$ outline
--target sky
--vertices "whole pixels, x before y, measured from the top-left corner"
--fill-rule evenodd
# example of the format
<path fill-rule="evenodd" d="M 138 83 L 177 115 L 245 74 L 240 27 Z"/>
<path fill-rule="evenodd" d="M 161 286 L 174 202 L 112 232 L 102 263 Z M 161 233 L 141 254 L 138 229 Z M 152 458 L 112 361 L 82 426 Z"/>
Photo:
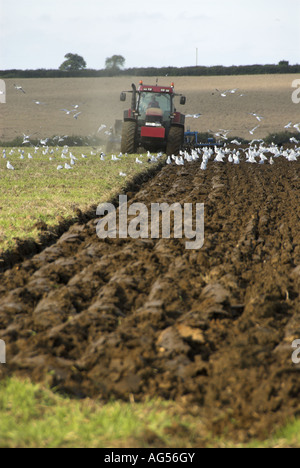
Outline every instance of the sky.
<path fill-rule="evenodd" d="M 287 60 L 292 64 L 300 64 L 300 0 L 175 0 L 86 0 L 0 0 L 0 69 L 36 69 L 40 68 L 57 69 L 64 60 L 65 53 L 75 53 L 81 55 L 87 63 L 87 68 L 100 69 L 105 68 L 105 59 L 114 55 L 121 55 L 126 59 L 125 68 L 138 67 L 157 67 L 172 66 L 179 67 L 199 65 L 209 66 L 216 65 L 239 65 L 277 63 L 281 60 Z"/>

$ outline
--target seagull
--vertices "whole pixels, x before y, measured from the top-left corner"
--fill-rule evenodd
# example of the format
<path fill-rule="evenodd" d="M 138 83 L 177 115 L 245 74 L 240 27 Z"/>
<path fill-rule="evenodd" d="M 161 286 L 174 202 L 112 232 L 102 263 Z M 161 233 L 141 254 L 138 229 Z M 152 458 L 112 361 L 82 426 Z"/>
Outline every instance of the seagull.
<path fill-rule="evenodd" d="M 72 112 L 76 112 L 76 110 L 74 109 L 72 110 L 62 109 L 60 110 L 66 113 L 66 115 L 70 115 Z"/>
<path fill-rule="evenodd" d="M 296 140 L 296 138 L 292 137 L 291 139 L 290 137 L 290 142 L 298 144 L 299 142 L 300 141 Z"/>
<path fill-rule="evenodd" d="M 136 159 L 136 163 L 141 164 L 143 164 L 142 160 L 141 162 L 137 157 Z"/>
<path fill-rule="evenodd" d="M 69 170 L 73 168 L 67 163 L 65 163 L 65 169 Z"/>
<path fill-rule="evenodd" d="M 219 91 L 221 90 L 216 89 L 217 93 L 218 91 L 222 97 L 227 97 L 227 95 L 228 93 L 233 94 L 235 94 L 237 90 L 238 89 L 232 89 L 226 90 L 223 92 Z"/>
<path fill-rule="evenodd" d="M 207 160 L 203 160 L 201 164 L 200 169 L 204 171 L 207 169 Z"/>
<path fill-rule="evenodd" d="M 236 154 L 233 156 L 234 164 L 240 164 L 239 156 L 240 155 Z"/>
<path fill-rule="evenodd" d="M 104 124 L 102 124 L 99 128 L 97 132 L 98 133 L 99 133 L 104 129 L 106 128 L 106 125 Z"/>
<path fill-rule="evenodd" d="M 248 132 L 252 135 L 253 135 L 256 129 L 259 128 L 259 125 L 253 128 L 253 129 Z"/>
<path fill-rule="evenodd" d="M 182 156 L 178 157 L 179 156 L 176 156 L 175 161 L 176 165 L 183 166 L 184 164 L 184 160 Z"/>
<path fill-rule="evenodd" d="M 120 159 L 115 156 L 117 155 L 112 155 L 111 160 L 114 161 L 119 161 Z"/>
<path fill-rule="evenodd" d="M 121 173 L 120 171 L 119 176 L 123 177 L 127 177 L 127 174 L 126 174 L 122 172 Z"/>
<path fill-rule="evenodd" d="M 20 91 L 24 93 L 25 95 L 25 92 L 23 88 L 21 88 L 23 87 L 15 84 L 14 85 L 14 86 L 17 91 Z"/>
<path fill-rule="evenodd" d="M 292 122 L 290 122 L 285 126 L 283 127 L 286 129 L 291 128 L 292 124 Z"/>
<path fill-rule="evenodd" d="M 82 113 L 80 112 L 77 113 L 72 117 L 77 120 L 79 115 Z"/>
<path fill-rule="evenodd" d="M 197 114 L 188 114 L 187 113 L 186 118 L 192 118 L 197 119 L 201 116 L 203 115 L 199 113 Z"/>
<path fill-rule="evenodd" d="M 7 165 L 7 169 L 12 170 L 16 170 L 14 168 L 8 160 Z"/>
<path fill-rule="evenodd" d="M 62 170 L 63 168 L 63 166 L 59 165 L 57 168 L 57 170 Z"/>
<path fill-rule="evenodd" d="M 297 129 L 299 133 L 300 131 L 300 123 L 298 123 L 292 126 Z"/>
<path fill-rule="evenodd" d="M 47 104 L 39 101 L 33 100 L 33 102 L 37 105 L 44 105 Z"/>
<path fill-rule="evenodd" d="M 171 156 L 168 156 L 166 163 L 167 164 L 169 165 L 172 164 Z"/>
<path fill-rule="evenodd" d="M 260 121 L 265 117 L 260 116 L 256 113 L 252 113 L 254 112 L 248 114 L 255 116 L 258 121 Z"/>

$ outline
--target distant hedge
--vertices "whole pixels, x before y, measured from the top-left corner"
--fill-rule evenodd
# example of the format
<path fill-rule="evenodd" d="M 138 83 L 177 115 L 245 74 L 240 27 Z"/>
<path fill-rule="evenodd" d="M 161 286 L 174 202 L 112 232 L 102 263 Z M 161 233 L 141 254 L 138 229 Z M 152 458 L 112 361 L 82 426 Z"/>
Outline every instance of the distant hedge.
<path fill-rule="evenodd" d="M 276 74 L 295 74 L 300 73 L 300 65 L 291 65 L 287 62 L 283 61 L 279 64 L 231 66 L 226 67 L 219 65 L 208 67 L 203 66 L 183 67 L 169 67 L 157 68 L 153 67 L 143 68 L 130 68 L 123 70 L 114 71 L 106 69 L 94 70 L 96 69 L 87 69 L 75 71 L 64 71 L 53 69 L 21 70 L 14 69 L 10 70 L 4 70 L 0 71 L 0 78 L 52 78 L 85 77 L 101 77 L 124 76 L 213 76 L 236 75 Z"/>

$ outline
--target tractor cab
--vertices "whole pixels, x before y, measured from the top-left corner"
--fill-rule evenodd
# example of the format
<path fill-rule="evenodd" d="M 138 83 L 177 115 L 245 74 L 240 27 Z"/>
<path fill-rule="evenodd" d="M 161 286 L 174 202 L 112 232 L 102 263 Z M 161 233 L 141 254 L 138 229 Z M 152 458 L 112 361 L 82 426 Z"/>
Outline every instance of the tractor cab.
<path fill-rule="evenodd" d="M 166 150 L 167 152 L 178 153 L 183 142 L 184 138 L 184 128 L 185 116 L 177 111 L 174 106 L 174 99 L 177 95 L 174 91 L 174 83 L 171 86 L 145 85 L 141 81 L 137 90 L 132 84 L 132 100 L 131 109 L 124 112 L 124 117 L 121 148 L 122 152 L 132 153 L 136 152 L 137 147 L 141 146 L 148 150 Z M 124 91 L 121 95 L 122 102 L 126 99 L 126 95 Z M 181 96 L 180 104 L 185 104 L 185 97 Z"/>

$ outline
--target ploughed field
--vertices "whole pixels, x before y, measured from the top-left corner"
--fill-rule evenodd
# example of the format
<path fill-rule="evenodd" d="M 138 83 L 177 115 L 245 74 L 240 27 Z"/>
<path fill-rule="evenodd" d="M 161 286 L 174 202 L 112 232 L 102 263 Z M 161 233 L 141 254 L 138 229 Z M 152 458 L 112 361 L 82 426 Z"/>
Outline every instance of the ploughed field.
<path fill-rule="evenodd" d="M 200 250 L 186 250 L 186 239 L 99 239 L 96 234 L 97 218 L 73 226 L 55 243 L 33 257 L 0 274 L 0 339 L 5 340 L 7 348 L 7 366 L 0 366 L 0 378 L 7 375 L 28 376 L 34 381 L 46 382 L 60 391 L 76 396 L 99 397 L 105 401 L 113 397 L 138 401 L 158 397 L 176 400 L 203 419 L 214 434 L 239 432 L 239 437 L 265 437 L 274 429 L 299 413 L 300 377 L 299 366 L 292 362 L 292 342 L 300 337 L 300 246 L 299 161 L 290 162 L 280 157 L 273 165 L 209 163 L 206 171 L 202 171 L 197 161 L 184 166 L 167 165 L 149 181 L 127 193 L 129 202 L 142 202 L 150 209 L 151 203 L 205 203 L 205 242 Z"/>

